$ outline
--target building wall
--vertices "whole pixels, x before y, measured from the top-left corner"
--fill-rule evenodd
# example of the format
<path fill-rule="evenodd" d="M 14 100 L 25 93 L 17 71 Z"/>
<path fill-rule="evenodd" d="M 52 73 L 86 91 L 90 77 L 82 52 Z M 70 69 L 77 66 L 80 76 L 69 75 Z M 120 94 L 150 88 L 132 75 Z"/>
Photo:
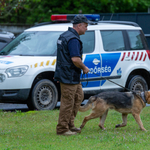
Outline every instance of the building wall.
<path fill-rule="evenodd" d="M 15 24 L 17 25 L 13 24 L 0 24 L 0 29 L 6 31 L 14 33 L 16 35 L 20 34 L 21 33 L 26 29 L 32 27 L 32 25 L 19 25 Z"/>

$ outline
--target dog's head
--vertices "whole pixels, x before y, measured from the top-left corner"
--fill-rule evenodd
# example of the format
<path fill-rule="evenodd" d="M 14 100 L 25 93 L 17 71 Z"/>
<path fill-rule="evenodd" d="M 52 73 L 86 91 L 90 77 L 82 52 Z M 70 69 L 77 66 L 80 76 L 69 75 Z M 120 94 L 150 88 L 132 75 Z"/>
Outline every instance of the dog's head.
<path fill-rule="evenodd" d="M 146 91 L 145 93 L 145 97 L 148 104 L 150 104 L 150 91 Z"/>

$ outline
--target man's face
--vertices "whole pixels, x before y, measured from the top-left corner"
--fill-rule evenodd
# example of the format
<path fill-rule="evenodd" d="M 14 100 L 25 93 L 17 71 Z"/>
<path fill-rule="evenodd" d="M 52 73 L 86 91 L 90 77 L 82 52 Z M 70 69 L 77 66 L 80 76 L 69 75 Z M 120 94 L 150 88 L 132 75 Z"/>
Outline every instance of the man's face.
<path fill-rule="evenodd" d="M 87 29 L 88 24 L 86 23 L 82 23 L 78 24 L 79 26 L 78 25 L 79 29 L 79 35 L 85 34 L 85 32 Z"/>

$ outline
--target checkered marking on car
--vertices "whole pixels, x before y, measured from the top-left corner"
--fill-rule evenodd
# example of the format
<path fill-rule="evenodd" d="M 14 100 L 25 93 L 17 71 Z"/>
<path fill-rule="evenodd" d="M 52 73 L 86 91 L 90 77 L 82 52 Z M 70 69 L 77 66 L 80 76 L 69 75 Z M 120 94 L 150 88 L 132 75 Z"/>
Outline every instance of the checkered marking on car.
<path fill-rule="evenodd" d="M 124 52 L 121 58 L 121 61 L 124 61 L 126 57 L 127 58 L 132 58 L 129 60 L 140 61 L 145 61 L 147 57 L 147 53 L 145 52 Z"/>

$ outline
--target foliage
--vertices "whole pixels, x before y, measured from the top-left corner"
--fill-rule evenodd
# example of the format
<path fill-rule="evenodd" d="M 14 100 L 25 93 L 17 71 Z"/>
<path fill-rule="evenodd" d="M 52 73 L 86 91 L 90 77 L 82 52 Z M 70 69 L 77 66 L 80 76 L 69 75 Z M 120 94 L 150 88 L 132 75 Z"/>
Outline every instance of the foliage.
<path fill-rule="evenodd" d="M 82 130 L 81 134 L 73 136 L 60 136 L 56 135 L 56 127 L 58 118 L 59 110 L 54 110 L 52 111 L 36 111 L 22 112 L 18 111 L 14 112 L 0 112 L 0 116 L 1 120 L 0 125 L 0 149 L 3 150 L 42 150 L 49 150 L 47 149 L 57 150 L 61 149 L 62 150 L 70 149 L 74 150 L 78 150 L 85 149 L 83 150 L 99 149 L 104 150 L 108 149 L 123 150 L 130 149 L 135 150 L 139 150 L 148 149 L 150 146 L 149 137 L 150 139 L 150 131 L 146 132 L 141 131 L 138 126 L 132 115 L 128 115 L 128 122 L 126 127 L 120 128 L 114 128 L 117 123 L 122 123 L 121 114 L 113 110 L 109 110 L 108 116 L 105 123 L 106 130 L 101 130 L 98 126 L 99 122 L 99 118 L 90 120 L 85 126 Z M 149 130 L 150 126 L 149 113 L 150 115 L 150 106 L 143 109 L 141 114 L 141 118 L 145 128 Z M 79 127 L 84 117 L 90 113 L 90 111 L 85 112 L 78 112 L 77 116 L 75 120 L 75 126 Z"/>
<path fill-rule="evenodd" d="M 51 14 L 78 14 L 80 10 L 85 14 L 96 13 L 109 13 L 130 12 L 147 12 L 148 8 L 149 5 L 150 7 L 150 2 L 147 0 L 79 0 L 81 1 L 75 0 L 57 0 L 53 1 L 45 0 L 44 1 L 40 0 L 1 0 L 0 3 L 0 14 L 1 24 L 2 22 L 15 23 L 27 23 L 32 24 L 37 22 L 41 22 L 50 21 L 50 18 Z"/>

